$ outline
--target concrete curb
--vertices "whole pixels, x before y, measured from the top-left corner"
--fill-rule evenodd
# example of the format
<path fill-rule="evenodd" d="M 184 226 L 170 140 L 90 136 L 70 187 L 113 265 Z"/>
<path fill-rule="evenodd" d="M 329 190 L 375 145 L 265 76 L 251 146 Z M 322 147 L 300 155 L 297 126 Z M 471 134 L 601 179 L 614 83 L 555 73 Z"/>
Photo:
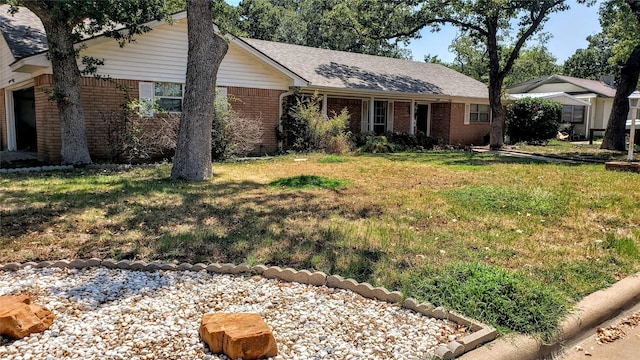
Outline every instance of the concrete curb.
<path fill-rule="evenodd" d="M 634 306 L 640 299 L 640 273 L 621 280 L 609 288 L 601 290 L 587 296 L 575 305 L 574 312 L 567 317 L 561 324 L 561 338 L 552 344 L 542 344 L 531 336 L 519 335 L 512 337 L 501 338 L 463 355 L 459 360 L 482 360 L 486 359 L 499 360 L 529 360 L 549 358 L 563 350 L 563 345 L 594 331 L 596 327 L 602 323 L 617 316 L 625 310 Z"/>
<path fill-rule="evenodd" d="M 435 355 L 444 360 L 452 359 L 495 339 L 498 332 L 493 328 L 454 312 L 450 312 L 440 307 L 436 308 L 430 303 L 419 303 L 416 299 L 408 298 L 403 301 L 403 293 L 396 291 L 391 292 L 382 287 L 374 287 L 367 283 L 362 283 L 336 275 L 329 276 L 322 272 L 311 272 L 307 270 L 297 270 L 290 268 L 283 269 L 277 266 L 256 265 L 252 267 L 246 264 L 223 264 L 215 263 L 207 265 L 200 263 L 194 265 L 187 263 L 180 264 L 122 260 L 92 258 L 87 260 L 79 259 L 20 263 L 16 262 L 0 264 L 0 271 L 17 271 L 26 267 L 38 268 L 49 267 L 81 269 L 83 268 L 98 267 L 136 271 L 156 271 L 160 270 L 177 271 L 205 271 L 213 273 L 234 275 L 243 274 L 258 274 L 263 277 L 277 279 L 288 282 L 295 282 L 312 286 L 323 286 L 348 290 L 357 293 L 365 298 L 377 300 L 398 305 L 421 314 L 438 319 L 445 319 L 469 328 L 471 333 L 457 340 L 441 346 L 436 351 Z"/>

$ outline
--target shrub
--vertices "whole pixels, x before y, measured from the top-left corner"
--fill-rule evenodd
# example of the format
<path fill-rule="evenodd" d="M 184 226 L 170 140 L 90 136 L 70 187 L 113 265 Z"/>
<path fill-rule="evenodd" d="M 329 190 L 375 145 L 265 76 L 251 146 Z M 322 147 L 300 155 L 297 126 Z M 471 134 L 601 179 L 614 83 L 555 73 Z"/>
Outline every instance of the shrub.
<path fill-rule="evenodd" d="M 242 116 L 229 105 L 226 98 L 222 97 L 216 97 L 216 111 L 214 120 L 212 124 L 212 160 L 224 160 L 235 157 L 244 157 L 254 152 L 262 140 L 263 131 L 261 118 L 247 118 Z"/>
<path fill-rule="evenodd" d="M 385 133 L 382 137 L 372 132 L 363 132 L 353 136 L 356 144 L 360 152 L 373 152 L 378 153 L 400 151 L 411 151 L 428 149 L 432 149 L 440 143 L 438 139 L 428 136 L 422 132 L 418 132 L 414 135 L 403 133 Z"/>
<path fill-rule="evenodd" d="M 312 97 L 306 98 L 299 95 L 295 97 L 295 104 L 291 105 L 288 115 L 281 120 L 282 130 L 281 138 L 285 143 L 286 149 L 297 151 L 321 151 L 334 154 L 341 154 L 351 151 L 352 143 L 347 131 L 347 128 L 350 117 L 348 112 L 345 108 L 338 114 L 334 113 L 329 117 L 325 119 L 320 110 L 320 100 L 319 96 L 316 92 Z"/>
<path fill-rule="evenodd" d="M 511 143 L 524 142 L 532 144 L 544 144 L 550 139 L 556 136 L 562 115 L 562 105 L 557 102 L 549 100 L 534 98 L 521 98 L 508 107 L 506 122 L 506 133 Z"/>
<path fill-rule="evenodd" d="M 143 113 L 149 110 L 150 105 L 137 99 L 133 99 L 123 105 L 122 110 L 105 113 L 101 113 L 101 117 L 105 123 L 107 128 L 106 142 L 109 160 L 118 163 L 138 163 L 151 161 L 164 158 L 170 158 L 175 152 L 179 121 L 179 115 L 173 114 L 160 114 L 153 118 L 143 118 Z"/>
<path fill-rule="evenodd" d="M 366 143 L 359 149 L 361 152 L 372 153 L 387 153 L 394 152 L 394 145 L 390 144 L 385 136 L 373 136 L 368 138 Z"/>

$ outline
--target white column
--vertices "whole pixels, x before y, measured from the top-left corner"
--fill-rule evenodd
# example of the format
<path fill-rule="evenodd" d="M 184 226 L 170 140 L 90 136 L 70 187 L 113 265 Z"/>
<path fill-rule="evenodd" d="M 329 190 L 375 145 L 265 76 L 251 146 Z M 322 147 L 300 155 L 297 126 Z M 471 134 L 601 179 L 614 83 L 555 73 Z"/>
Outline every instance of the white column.
<path fill-rule="evenodd" d="M 328 119 L 328 112 L 327 107 L 328 99 L 327 94 L 323 94 L 322 105 L 322 114 L 325 119 Z"/>
<path fill-rule="evenodd" d="M 369 124 L 368 122 L 369 127 L 369 131 L 374 131 L 374 120 L 375 112 L 374 105 L 375 101 L 373 97 L 369 99 Z"/>
<path fill-rule="evenodd" d="M 410 124 L 409 133 L 410 135 L 414 135 L 415 133 L 415 126 L 416 122 L 415 115 L 416 109 L 415 105 L 415 100 L 412 99 L 411 101 L 410 110 Z"/>
<path fill-rule="evenodd" d="M 633 154 L 634 152 L 635 131 L 636 127 L 635 124 L 638 111 L 638 108 L 634 106 L 632 109 L 631 123 L 630 132 L 629 143 L 628 156 L 627 160 L 628 162 L 632 162 L 634 158 Z M 625 126 L 626 128 L 626 123 Z"/>
<path fill-rule="evenodd" d="M 15 121 L 14 102 L 13 91 L 5 89 L 5 99 L 7 134 L 7 150 L 12 151 L 16 151 L 17 147 L 16 132 Z"/>

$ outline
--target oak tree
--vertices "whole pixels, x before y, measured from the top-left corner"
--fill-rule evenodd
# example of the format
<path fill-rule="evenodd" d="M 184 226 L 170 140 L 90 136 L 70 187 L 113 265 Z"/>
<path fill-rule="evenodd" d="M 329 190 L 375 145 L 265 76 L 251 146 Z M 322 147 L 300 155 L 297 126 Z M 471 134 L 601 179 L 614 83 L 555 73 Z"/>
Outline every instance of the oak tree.
<path fill-rule="evenodd" d="M 187 0 L 188 34 L 188 55 L 184 98 L 175 156 L 171 173 L 172 179 L 203 180 L 211 177 L 212 173 L 211 142 L 211 132 L 215 109 L 215 87 L 218 69 L 228 49 L 227 41 L 216 33 L 213 24 L 212 0 Z"/>
<path fill-rule="evenodd" d="M 56 102 L 61 122 L 62 162 L 66 164 L 83 165 L 91 163 L 86 136 L 84 113 L 80 95 L 81 73 L 77 61 L 82 47 L 77 45 L 82 39 L 100 34 L 116 38 L 123 44 L 137 35 L 150 29 L 143 24 L 154 19 L 159 19 L 164 15 L 163 0 L 10 0 L 6 2 L 12 5 L 11 11 L 15 12 L 19 11 L 19 6 L 24 6 L 40 18 L 45 30 L 49 48 L 48 55 L 51 62 L 53 77 L 53 87 L 50 91 L 49 98 Z"/>
<path fill-rule="evenodd" d="M 492 120 L 490 134 L 490 146 L 495 149 L 503 147 L 504 141 L 503 132 L 506 113 L 501 100 L 504 81 L 514 64 L 527 40 L 540 31 L 551 14 L 569 9 L 567 1 L 559 0 L 524 1 L 512 0 L 494 0 L 482 1 L 460 0 L 423 0 L 420 11 L 423 16 L 424 24 L 431 26 L 434 30 L 438 30 L 441 24 L 450 24 L 459 28 L 463 33 L 485 44 L 488 56 L 489 76 L 489 100 L 492 113 Z M 508 46 L 500 41 L 505 32 L 514 33 L 514 42 Z"/>

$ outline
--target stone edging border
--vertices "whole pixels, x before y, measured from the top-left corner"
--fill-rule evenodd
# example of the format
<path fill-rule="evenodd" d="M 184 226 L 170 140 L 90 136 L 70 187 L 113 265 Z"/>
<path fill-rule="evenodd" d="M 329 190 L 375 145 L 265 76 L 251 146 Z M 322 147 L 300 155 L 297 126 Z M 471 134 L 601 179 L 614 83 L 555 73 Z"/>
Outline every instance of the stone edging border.
<path fill-rule="evenodd" d="M 322 272 L 314 272 L 274 266 L 257 265 L 253 267 L 247 264 L 222 264 L 216 263 L 207 265 L 202 263 L 193 264 L 185 263 L 178 264 L 154 262 L 135 261 L 91 258 L 87 260 L 80 259 L 19 263 L 15 262 L 0 264 L 0 271 L 16 271 L 28 266 L 35 268 L 71 268 L 78 269 L 94 267 L 102 267 L 110 269 L 120 269 L 136 271 L 155 271 L 159 270 L 178 271 L 206 271 L 211 273 L 236 275 L 246 273 L 257 274 L 267 278 L 316 286 L 324 286 L 352 291 L 366 298 L 391 303 L 396 303 L 408 309 L 424 315 L 439 319 L 446 319 L 465 326 L 469 327 L 472 333 L 436 349 L 435 355 L 444 360 L 452 359 L 495 339 L 497 335 L 496 329 L 441 307 L 435 307 L 427 302 L 419 303 L 416 299 L 408 298 L 403 301 L 403 294 L 398 291 L 391 292 L 382 287 L 374 287 L 367 283 L 360 283 L 352 279 L 346 279 L 337 275 L 327 275 Z"/>
<path fill-rule="evenodd" d="M 152 164 L 142 164 L 138 165 L 126 164 L 92 164 L 82 167 L 76 167 L 73 165 L 58 165 L 44 166 L 20 168 L 0 168 L 0 173 L 27 173 L 47 171 L 65 171 L 77 169 L 92 169 L 115 170 L 127 170 L 139 168 L 150 168 L 158 166 L 157 162 Z"/>

